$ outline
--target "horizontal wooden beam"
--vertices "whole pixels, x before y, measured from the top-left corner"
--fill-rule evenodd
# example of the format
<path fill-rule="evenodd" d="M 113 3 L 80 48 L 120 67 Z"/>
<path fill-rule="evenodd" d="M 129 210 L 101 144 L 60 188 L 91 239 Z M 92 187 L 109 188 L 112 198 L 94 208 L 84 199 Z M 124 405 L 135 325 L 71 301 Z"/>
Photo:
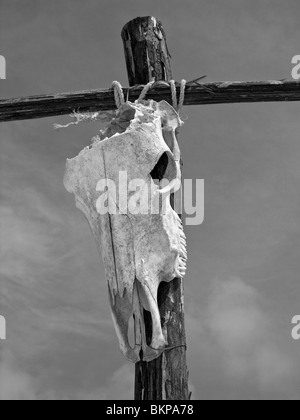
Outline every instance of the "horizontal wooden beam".
<path fill-rule="evenodd" d="M 84 112 L 105 111 L 115 109 L 115 103 L 113 89 L 96 90 L 35 96 L 10 99 L 0 99 L 0 122 L 31 119 L 71 114 L 75 111 L 80 112 Z M 194 83 L 186 86 L 184 105 L 198 105 L 236 103 L 277 102 L 300 101 L 300 81 L 267 81 L 263 82 L 232 82 Z M 148 93 L 147 98 L 157 100 L 155 101 L 165 100 L 172 103 L 170 88 L 167 86 L 159 83 Z M 142 90 L 143 86 L 133 86 L 135 87 L 123 89 L 125 97 L 132 101 L 137 100 Z M 177 90 L 179 95 L 179 85 L 177 85 Z"/>

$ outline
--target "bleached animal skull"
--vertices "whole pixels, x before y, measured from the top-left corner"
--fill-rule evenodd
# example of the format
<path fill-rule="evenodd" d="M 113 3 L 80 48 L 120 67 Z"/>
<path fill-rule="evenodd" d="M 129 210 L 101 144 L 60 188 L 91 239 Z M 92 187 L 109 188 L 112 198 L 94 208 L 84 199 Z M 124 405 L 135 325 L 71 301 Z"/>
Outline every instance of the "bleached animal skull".
<path fill-rule="evenodd" d="M 165 101 L 159 102 L 149 101 L 142 104 L 125 103 L 119 110 L 117 116 L 92 146 L 83 150 L 78 157 L 67 161 L 65 180 L 65 186 L 68 191 L 75 194 L 77 206 L 86 216 L 98 245 L 101 250 L 106 271 L 112 315 L 122 352 L 129 360 L 135 363 L 141 359 L 150 361 L 160 356 L 167 344 L 167 338 L 163 335 L 157 297 L 159 284 L 163 281 L 168 282 L 176 278 L 184 276 L 186 268 L 186 242 L 180 218 L 170 205 L 170 193 L 176 188 L 181 177 L 180 170 L 180 153 L 176 137 L 176 131 L 182 123 L 176 111 Z M 146 201 L 149 207 L 147 214 L 141 214 L 141 202 L 132 191 L 128 193 L 127 203 L 131 209 L 126 212 L 119 209 L 124 205 L 128 185 L 135 180 L 143 180 L 141 190 L 151 192 Z M 152 319 L 152 342 L 147 346 L 144 319 L 144 310 L 150 311 Z M 119 194 L 113 195 L 111 191 L 100 194 L 99 181 L 112 180 L 119 189 Z M 130 347 L 128 336 L 129 323 L 133 315 L 135 330 L 135 348 Z M 120 172 L 128 174 L 125 186 L 120 185 Z M 161 182 L 163 178 L 171 182 L 163 188 Z M 156 208 L 155 214 L 151 214 L 151 208 Z"/>

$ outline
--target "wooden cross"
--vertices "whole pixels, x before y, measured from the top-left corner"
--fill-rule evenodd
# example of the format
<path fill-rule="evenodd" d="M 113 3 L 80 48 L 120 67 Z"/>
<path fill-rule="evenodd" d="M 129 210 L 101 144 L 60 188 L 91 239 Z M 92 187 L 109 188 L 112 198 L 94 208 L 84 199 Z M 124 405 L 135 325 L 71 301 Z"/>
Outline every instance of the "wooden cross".
<path fill-rule="evenodd" d="M 188 386 L 188 373 L 186 359 L 186 340 L 184 318 L 183 293 L 183 284 L 179 278 L 169 283 L 162 283 L 158 294 L 162 325 L 167 334 L 168 340 L 168 347 L 173 349 L 165 351 L 160 358 L 148 363 L 142 361 L 136 365 L 135 386 L 135 400 L 187 400 L 191 397 Z M 144 85 L 152 81 L 167 81 L 172 79 L 170 56 L 167 45 L 165 32 L 160 21 L 152 17 L 136 18 L 123 27 L 122 36 L 124 46 L 130 87 L 123 90 L 125 98 L 133 102 L 138 99 Z M 113 88 L 98 90 L 36 96 L 21 98 L 0 100 L 0 122 L 31 119 L 70 114 L 76 111 L 85 112 L 104 111 L 116 109 Z M 186 87 L 184 105 L 195 105 L 258 102 L 300 101 L 300 81 L 228 82 L 200 83 L 199 79 L 187 83 Z M 172 104 L 170 87 L 165 83 L 156 83 L 147 95 L 147 99 L 152 99 L 159 101 L 163 99 Z M 145 311 L 145 321 L 148 335 L 151 336 L 151 322 Z M 180 88 L 178 84 L 177 91 L 178 95 Z"/>

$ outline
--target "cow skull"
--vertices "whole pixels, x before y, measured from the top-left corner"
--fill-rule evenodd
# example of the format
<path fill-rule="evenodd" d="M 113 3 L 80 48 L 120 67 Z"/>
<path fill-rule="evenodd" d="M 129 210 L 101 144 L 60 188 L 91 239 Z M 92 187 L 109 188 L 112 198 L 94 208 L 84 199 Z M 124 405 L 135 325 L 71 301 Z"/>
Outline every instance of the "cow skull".
<path fill-rule="evenodd" d="M 180 218 L 170 205 L 170 194 L 180 186 L 181 173 L 180 168 L 180 152 L 175 133 L 182 123 L 176 111 L 166 102 L 147 101 L 143 103 L 126 103 L 119 110 L 116 117 L 91 147 L 86 148 L 75 158 L 67 161 L 66 173 L 64 183 L 67 190 L 75 195 L 77 207 L 85 214 L 97 243 L 102 253 L 108 285 L 112 316 L 122 352 L 129 360 L 135 363 L 141 360 L 150 361 L 160 356 L 167 344 L 167 338 L 163 335 L 157 297 L 159 284 L 163 281 L 168 282 L 184 276 L 186 268 L 186 242 Z M 152 342 L 147 345 L 143 310 L 150 311 L 152 320 Z M 128 337 L 129 321 L 134 318 L 135 346 L 131 348 Z M 103 189 L 103 183 L 108 187 L 108 180 L 115 185 L 120 191 Z M 131 190 L 130 185 L 136 184 L 137 179 L 140 188 L 138 193 Z M 147 205 L 147 212 L 141 211 L 142 203 Z M 126 180 L 120 178 L 120 174 L 126 176 Z"/>

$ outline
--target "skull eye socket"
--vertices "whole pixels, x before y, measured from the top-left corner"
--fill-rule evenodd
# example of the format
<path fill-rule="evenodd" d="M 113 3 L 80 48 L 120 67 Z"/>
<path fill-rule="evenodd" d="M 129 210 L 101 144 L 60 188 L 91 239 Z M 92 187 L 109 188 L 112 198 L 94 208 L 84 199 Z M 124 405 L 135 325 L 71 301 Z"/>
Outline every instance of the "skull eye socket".
<path fill-rule="evenodd" d="M 153 169 L 150 174 L 153 180 L 156 185 L 159 185 L 159 182 L 163 180 L 165 176 L 168 167 L 169 161 L 168 153 L 164 152 Z"/>
<path fill-rule="evenodd" d="M 180 183 L 180 167 L 178 163 L 174 159 L 174 157 L 171 152 L 164 152 L 159 159 L 157 163 L 150 174 L 155 185 L 158 186 L 161 193 L 164 193 L 168 191 L 174 190 L 174 188 L 178 186 L 178 180 Z"/>

